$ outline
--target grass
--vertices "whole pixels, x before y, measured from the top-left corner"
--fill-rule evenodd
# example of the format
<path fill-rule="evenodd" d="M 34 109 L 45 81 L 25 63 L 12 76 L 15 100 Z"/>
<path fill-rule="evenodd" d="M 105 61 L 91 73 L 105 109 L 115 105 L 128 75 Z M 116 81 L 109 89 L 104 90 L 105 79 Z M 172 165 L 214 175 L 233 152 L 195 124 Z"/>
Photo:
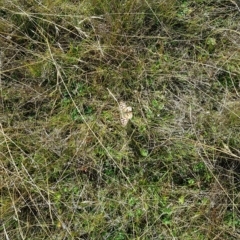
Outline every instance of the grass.
<path fill-rule="evenodd" d="M 112 239 L 116 240 L 137 239 L 240 239 L 239 187 L 240 161 L 239 139 L 240 115 L 239 88 L 240 70 L 239 1 L 222 0 L 216 1 L 156 1 L 152 0 L 140 1 L 108 1 L 104 0 L 72 1 L 68 0 L 48 1 L 2 1 L 0 12 L 0 83 L 1 88 L 0 143 L 1 198 L 0 207 L 0 239 Z M 118 101 L 124 101 L 133 108 L 133 117 L 125 127 L 121 126 Z"/>

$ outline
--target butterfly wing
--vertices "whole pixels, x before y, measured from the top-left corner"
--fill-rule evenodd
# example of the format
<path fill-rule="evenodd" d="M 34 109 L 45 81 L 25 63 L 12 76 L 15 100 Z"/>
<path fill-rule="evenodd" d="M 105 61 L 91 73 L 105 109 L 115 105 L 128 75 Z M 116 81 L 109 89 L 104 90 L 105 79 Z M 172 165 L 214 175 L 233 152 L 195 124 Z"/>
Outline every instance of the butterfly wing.
<path fill-rule="evenodd" d="M 120 112 L 123 112 L 127 107 L 126 103 L 122 101 L 120 101 L 119 104 Z"/>
<path fill-rule="evenodd" d="M 128 119 L 124 117 L 121 117 L 120 120 L 123 127 L 124 125 L 124 128 L 127 124 L 128 123 Z"/>
<path fill-rule="evenodd" d="M 127 107 L 126 103 L 122 101 L 119 103 L 120 113 L 120 118 L 121 124 L 125 127 L 127 124 L 129 120 L 130 119 L 131 119 L 133 115 L 132 114 L 132 107 Z"/>

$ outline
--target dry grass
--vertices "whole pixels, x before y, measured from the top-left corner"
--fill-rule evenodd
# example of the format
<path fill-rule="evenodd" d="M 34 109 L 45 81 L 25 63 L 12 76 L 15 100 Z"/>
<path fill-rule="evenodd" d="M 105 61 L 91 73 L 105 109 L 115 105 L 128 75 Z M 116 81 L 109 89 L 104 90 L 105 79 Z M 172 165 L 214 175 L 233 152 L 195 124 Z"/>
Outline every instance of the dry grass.
<path fill-rule="evenodd" d="M 240 13 L 238 1 L 178 1 L 174 0 L 166 1 L 112 1 L 102 0 L 72 1 L 3 1 L 0 11 L 0 108 L 0 159 L 1 199 L 0 206 L 1 220 L 0 239 L 115 239 L 240 239 L 240 215 L 239 207 L 240 195 L 240 151 L 239 147 L 240 107 L 239 95 L 240 61 Z M 120 123 L 119 101 L 125 101 L 133 110 L 133 117 L 125 128 Z"/>

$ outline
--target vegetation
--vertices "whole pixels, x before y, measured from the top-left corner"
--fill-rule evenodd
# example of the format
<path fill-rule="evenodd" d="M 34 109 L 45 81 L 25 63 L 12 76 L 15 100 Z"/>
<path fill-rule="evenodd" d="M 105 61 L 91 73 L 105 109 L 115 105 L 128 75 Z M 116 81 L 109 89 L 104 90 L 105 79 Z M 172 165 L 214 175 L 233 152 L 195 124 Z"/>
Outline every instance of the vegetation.
<path fill-rule="evenodd" d="M 0 11 L 0 108 L 0 164 L 1 192 L 0 211 L 0 239 L 112 239 L 116 240 L 139 239 L 240 239 L 240 148 L 240 102 L 239 98 L 240 74 L 240 5 L 238 1 L 224 0 L 168 1 L 140 0 L 85 0 L 79 1 L 67 0 L 49 1 L 2 0 Z M 133 117 L 124 128 L 121 124 L 119 107 L 120 100 L 133 108 Z"/>

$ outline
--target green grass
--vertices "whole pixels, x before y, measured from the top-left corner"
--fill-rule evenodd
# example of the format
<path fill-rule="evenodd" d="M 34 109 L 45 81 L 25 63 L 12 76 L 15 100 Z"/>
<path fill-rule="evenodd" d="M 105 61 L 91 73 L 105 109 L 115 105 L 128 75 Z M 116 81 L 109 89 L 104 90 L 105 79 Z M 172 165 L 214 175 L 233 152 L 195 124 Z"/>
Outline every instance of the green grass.
<path fill-rule="evenodd" d="M 143 239 L 240 239 L 239 187 L 240 161 L 240 103 L 239 99 L 240 73 L 240 36 L 239 25 L 240 19 L 238 1 L 223 0 L 215 1 L 178 1 L 132 0 L 118 1 L 96 0 L 74 1 L 67 0 L 49 1 L 2 1 L 0 11 L 0 167 L 0 223 L 0 239 L 108 239 L 112 240 Z M 122 100 L 133 108 L 133 117 L 125 127 L 121 126 L 118 102 Z"/>

